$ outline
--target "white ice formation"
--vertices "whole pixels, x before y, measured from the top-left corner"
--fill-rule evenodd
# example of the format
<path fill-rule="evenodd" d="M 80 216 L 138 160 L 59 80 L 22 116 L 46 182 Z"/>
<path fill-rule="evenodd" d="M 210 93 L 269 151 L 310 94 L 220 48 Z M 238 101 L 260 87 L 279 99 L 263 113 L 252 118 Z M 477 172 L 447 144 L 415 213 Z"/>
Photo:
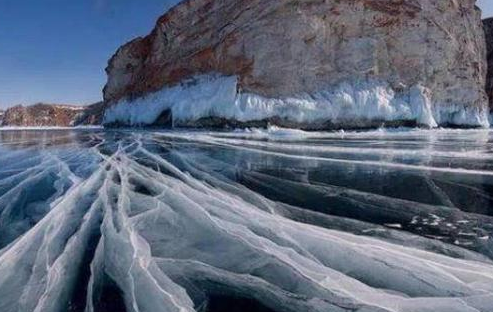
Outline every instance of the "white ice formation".
<path fill-rule="evenodd" d="M 10 150 L 9 143 L 0 147 L 0 238 L 0 312 L 124 311 L 133 312 L 206 311 L 213 296 L 245 297 L 260 303 L 271 311 L 446 312 L 490 312 L 493 305 L 493 262 L 483 254 L 435 240 L 365 222 L 322 213 L 324 206 L 317 212 L 272 200 L 236 181 L 242 161 L 253 161 L 260 156 L 265 167 L 276 169 L 276 163 L 269 163 L 272 156 L 290 163 L 300 160 L 308 167 L 321 168 L 321 164 L 345 161 L 345 171 L 363 165 L 381 169 L 402 166 L 399 170 L 420 173 L 426 178 L 436 171 L 436 179 L 460 173 L 468 179 L 480 178 L 487 182 L 493 171 L 439 167 L 434 168 L 420 165 L 428 159 L 484 159 L 486 155 L 477 150 L 472 153 L 460 149 L 446 156 L 445 150 L 416 151 L 412 155 L 419 162 L 409 163 L 397 159 L 407 156 L 404 151 L 392 156 L 377 147 L 358 153 L 356 148 L 315 145 L 294 146 L 292 140 L 299 135 L 332 140 L 345 136 L 349 141 L 381 135 L 377 132 L 368 134 L 305 134 L 297 131 L 272 128 L 268 133 L 258 130 L 229 133 L 185 133 L 112 132 L 90 135 L 90 140 L 81 140 L 76 147 L 68 146 L 64 137 L 47 138 L 46 143 L 63 145 L 55 149 L 35 150 L 28 138 L 15 144 L 26 144 L 23 150 Z M 264 185 L 289 196 L 284 187 L 307 191 L 306 196 L 347 200 L 344 210 L 366 215 L 385 214 L 394 218 L 410 219 L 413 215 L 431 215 L 437 223 L 450 217 L 465 223 L 476 222 L 480 216 L 444 206 L 431 205 L 340 187 L 306 181 L 292 182 L 250 170 L 243 176 L 253 185 Z M 431 177 L 427 182 L 445 204 L 448 199 L 433 186 Z M 402 134 L 390 132 L 388 140 L 403 142 Z M 471 188 L 477 198 L 489 196 Z M 231 152 L 235 163 L 228 163 L 226 155 Z M 51 196 L 41 198 L 43 186 Z M 466 136 L 484 135 L 477 132 L 464 132 Z M 418 133 L 411 142 L 427 137 Z M 481 224 L 493 221 L 485 216 Z M 340 153 L 354 156 L 337 158 Z M 221 150 L 222 159 L 213 156 Z M 434 133 L 438 143 L 442 136 Z"/>
<path fill-rule="evenodd" d="M 277 118 L 303 126 L 330 122 L 334 125 L 367 125 L 374 121 L 380 122 L 397 121 L 413 121 L 420 125 L 433 128 L 439 125 L 450 125 L 472 127 L 489 127 L 489 112 L 482 108 L 468 107 L 460 103 L 443 105 L 433 105 L 430 100 L 429 91 L 422 86 L 414 86 L 400 93 L 396 92 L 385 81 L 363 81 L 345 82 L 314 94 L 306 94 L 295 97 L 279 99 L 267 98 L 251 93 L 238 92 L 237 78 L 213 75 L 206 75 L 197 77 L 174 87 L 166 87 L 159 91 L 134 100 L 124 99 L 106 109 L 104 124 L 118 123 L 125 125 L 152 125 L 164 111 L 170 110 L 175 125 L 188 124 L 205 117 L 218 117 L 241 122 L 256 121 Z"/>

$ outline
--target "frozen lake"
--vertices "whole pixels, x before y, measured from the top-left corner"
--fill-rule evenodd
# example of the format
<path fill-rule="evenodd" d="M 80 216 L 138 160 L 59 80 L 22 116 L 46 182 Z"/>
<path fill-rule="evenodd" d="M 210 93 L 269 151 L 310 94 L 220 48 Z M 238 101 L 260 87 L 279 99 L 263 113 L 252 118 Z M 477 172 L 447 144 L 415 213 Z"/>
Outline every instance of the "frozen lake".
<path fill-rule="evenodd" d="M 376 311 L 491 312 L 493 305 L 493 130 L 379 130 L 363 132 L 306 132 L 272 127 L 267 130 L 216 132 L 184 130 L 177 131 L 83 130 L 0 130 L 0 312 L 125 311 L 181 311 L 219 312 L 292 311 Z"/>

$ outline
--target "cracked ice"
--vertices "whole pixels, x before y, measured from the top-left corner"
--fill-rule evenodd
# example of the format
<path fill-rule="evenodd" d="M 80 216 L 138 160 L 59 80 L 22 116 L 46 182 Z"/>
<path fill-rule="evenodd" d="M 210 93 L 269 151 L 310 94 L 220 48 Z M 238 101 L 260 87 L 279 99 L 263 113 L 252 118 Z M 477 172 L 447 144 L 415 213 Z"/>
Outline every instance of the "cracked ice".
<path fill-rule="evenodd" d="M 317 133 L 272 128 L 265 130 L 227 132 L 183 131 L 156 132 L 144 131 L 84 131 L 0 132 L 0 312 L 117 311 L 141 312 L 178 311 L 223 311 L 221 305 L 240 302 L 252 311 L 431 311 L 490 312 L 493 305 L 493 251 L 492 247 L 493 215 L 493 133 L 487 130 L 455 131 L 451 130 L 344 133 Z"/>

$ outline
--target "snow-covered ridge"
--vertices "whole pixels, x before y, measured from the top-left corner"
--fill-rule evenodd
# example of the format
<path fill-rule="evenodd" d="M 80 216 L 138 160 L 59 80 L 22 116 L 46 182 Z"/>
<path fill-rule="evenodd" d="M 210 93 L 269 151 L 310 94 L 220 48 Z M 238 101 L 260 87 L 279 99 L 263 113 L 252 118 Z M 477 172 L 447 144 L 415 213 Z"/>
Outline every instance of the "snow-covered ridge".
<path fill-rule="evenodd" d="M 159 91 L 134 100 L 124 99 L 106 109 L 104 120 L 104 124 L 143 125 L 152 125 L 164 111 L 170 110 L 174 126 L 189 124 L 202 118 L 215 117 L 242 122 L 266 120 L 276 118 L 303 126 L 309 124 L 363 124 L 374 121 L 388 122 L 393 121 L 413 121 L 420 125 L 431 127 L 442 125 L 450 125 L 472 127 L 489 127 L 489 112 L 484 108 L 466 106 L 459 103 L 452 105 L 435 105 L 430 101 L 429 90 L 422 86 L 413 86 L 402 92 L 396 92 L 386 82 L 375 80 L 344 82 L 313 94 L 304 94 L 288 98 L 268 98 L 255 94 L 238 92 L 237 76 L 204 75 L 196 77 L 173 87 L 165 87 Z"/>
<path fill-rule="evenodd" d="M 83 106 L 66 105 L 53 104 L 54 107 L 57 108 L 64 109 L 68 109 L 76 111 L 82 111 L 86 108 Z"/>

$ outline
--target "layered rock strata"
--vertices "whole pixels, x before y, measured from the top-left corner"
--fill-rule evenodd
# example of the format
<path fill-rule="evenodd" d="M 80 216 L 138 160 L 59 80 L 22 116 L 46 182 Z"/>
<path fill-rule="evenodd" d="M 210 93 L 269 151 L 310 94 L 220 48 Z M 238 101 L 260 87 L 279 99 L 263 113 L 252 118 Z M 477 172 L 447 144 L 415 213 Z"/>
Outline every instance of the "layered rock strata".
<path fill-rule="evenodd" d="M 108 80 L 104 90 L 104 98 L 109 108 L 105 122 L 109 124 L 159 123 L 165 113 L 174 125 L 200 125 L 201 121 L 222 120 L 246 124 L 261 121 L 308 128 L 325 128 L 339 125 L 362 126 L 383 122 L 404 122 L 435 126 L 488 126 L 487 96 L 484 90 L 487 68 L 485 60 L 486 49 L 480 11 L 473 0 L 458 1 L 432 0 L 354 0 L 348 1 L 326 0 L 248 0 L 188 0 L 180 3 L 162 16 L 148 36 L 136 39 L 122 46 L 111 59 L 107 68 Z M 214 98 L 223 91 L 228 95 L 227 100 Z M 218 80 L 227 80 L 228 88 L 219 87 Z M 146 114 L 145 119 L 131 114 Z M 134 107 L 143 105 L 151 107 L 138 109 Z M 188 111 L 183 110 L 184 103 Z"/>

